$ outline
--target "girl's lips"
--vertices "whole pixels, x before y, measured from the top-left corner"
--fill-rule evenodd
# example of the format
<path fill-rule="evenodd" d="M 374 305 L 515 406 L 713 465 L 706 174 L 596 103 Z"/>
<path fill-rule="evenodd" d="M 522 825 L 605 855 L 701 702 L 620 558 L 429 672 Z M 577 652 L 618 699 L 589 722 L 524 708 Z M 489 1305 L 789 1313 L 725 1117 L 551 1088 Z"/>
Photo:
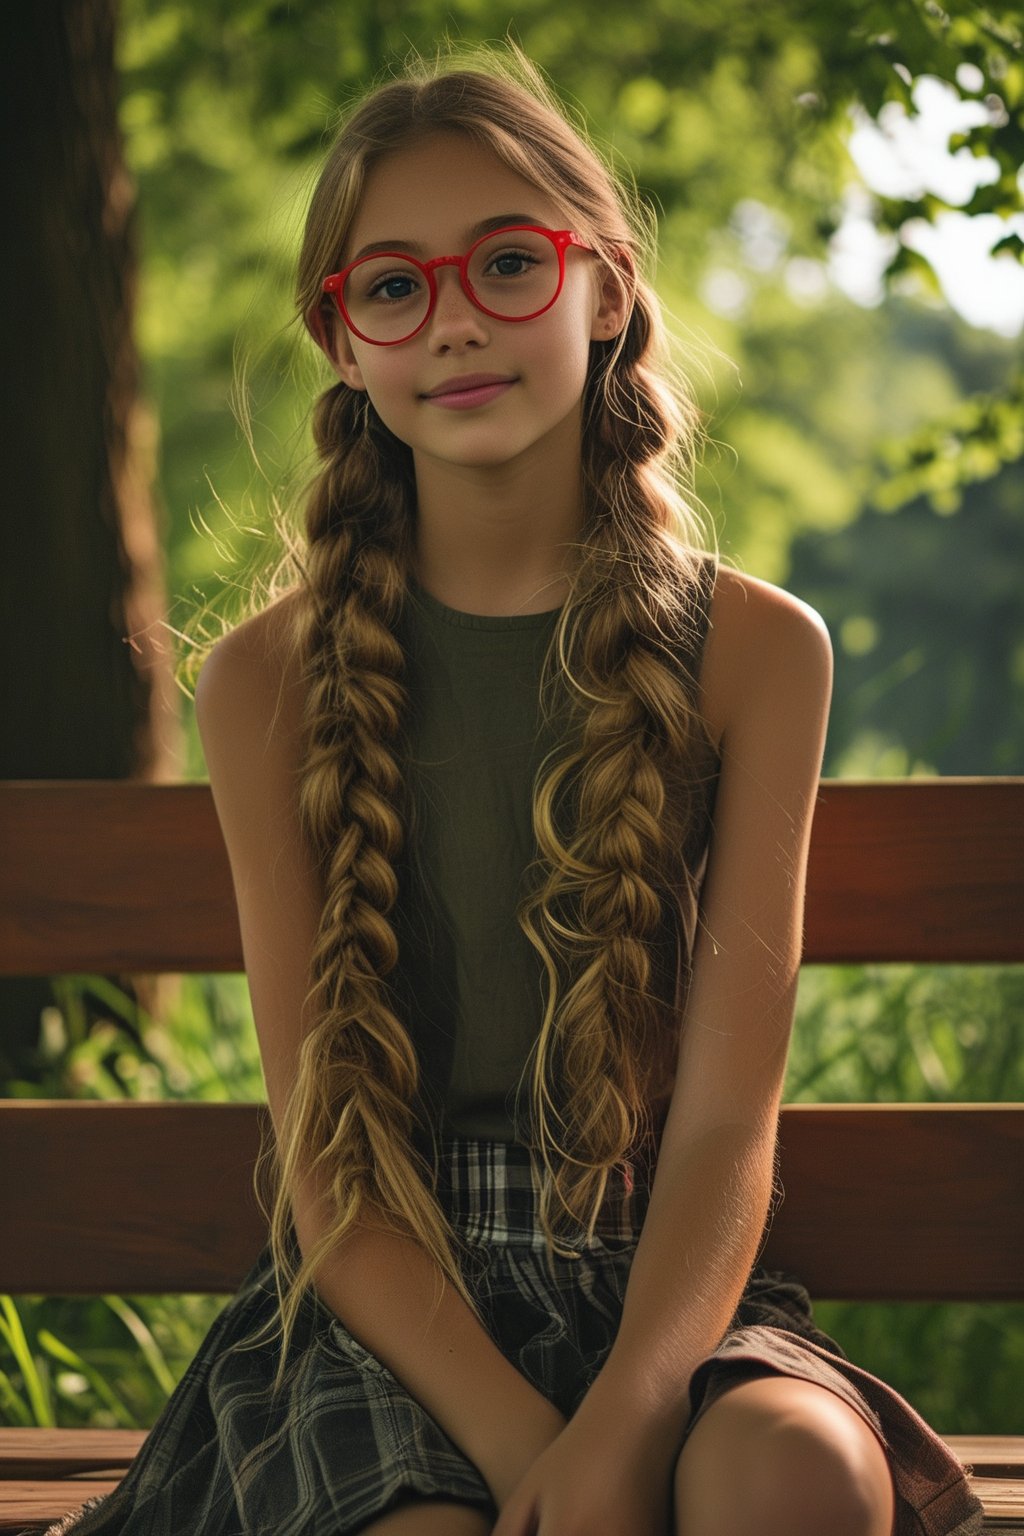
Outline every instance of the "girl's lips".
<path fill-rule="evenodd" d="M 428 403 L 450 409 L 467 409 L 483 405 L 497 398 L 511 388 L 515 380 L 511 379 L 465 389 L 449 391 L 442 394 L 429 395 L 425 397 Z"/>

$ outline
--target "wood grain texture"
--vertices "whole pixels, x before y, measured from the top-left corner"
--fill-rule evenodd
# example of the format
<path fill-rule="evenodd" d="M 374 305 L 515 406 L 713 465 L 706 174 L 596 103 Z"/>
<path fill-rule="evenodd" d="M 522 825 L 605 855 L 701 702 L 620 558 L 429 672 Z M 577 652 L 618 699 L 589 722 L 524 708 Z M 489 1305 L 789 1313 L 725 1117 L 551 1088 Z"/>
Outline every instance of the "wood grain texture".
<path fill-rule="evenodd" d="M 784 1196 L 773 1217 L 762 1263 L 797 1273 L 815 1297 L 836 1299 L 973 1300 L 1024 1300 L 1024 1106 L 1006 1104 L 802 1105 L 784 1107 L 780 1127 L 780 1180 Z"/>
<path fill-rule="evenodd" d="M 121 1478 L 86 1478 L 53 1481 L 43 1480 L 8 1479 L 0 1475 L 0 1532 L 43 1531 L 48 1525 L 91 1498 L 105 1495 L 113 1491 Z"/>
<path fill-rule="evenodd" d="M 0 1231 L 18 1234 L 0 1253 L 0 1290 L 16 1294 L 235 1292 L 266 1239 L 266 1226 L 252 1190 L 261 1123 L 270 1129 L 266 1106 L 194 1103 L 159 1104 L 44 1101 L 0 1101 L 0 1165 L 11 1172 L 0 1185 Z M 775 1210 L 762 1263 L 798 1273 L 814 1297 L 854 1299 L 1024 1299 L 1024 1105 L 803 1105 L 784 1108 L 780 1129 L 782 1202 Z"/>
<path fill-rule="evenodd" d="M 108 1473 L 112 1476 L 120 1475 L 131 1463 L 146 1437 L 145 1429 L 112 1429 L 10 1428 L 0 1427 L 0 1464 L 7 1479 L 72 1478 L 77 1474 Z"/>
<path fill-rule="evenodd" d="M 0 1101 L 0 1232 L 17 1235 L 0 1253 L 0 1292 L 60 1294 L 219 1292 L 236 1290 L 265 1241 L 266 1226 L 253 1191 L 253 1171 L 260 1143 L 260 1123 L 270 1124 L 266 1107 L 247 1104 Z"/>
<path fill-rule="evenodd" d="M 112 1490 L 145 1440 L 145 1431 L 0 1429 L 0 1531 L 20 1531 L 28 1527 L 40 1529 L 89 1498 Z M 946 1441 L 960 1458 L 975 1465 L 971 1483 L 986 1508 L 985 1531 L 1000 1531 L 1005 1536 L 1018 1536 L 1024 1528 L 1024 1485 L 1018 1472 L 1024 1461 L 1024 1437 L 947 1436 Z"/>
<path fill-rule="evenodd" d="M 936 778 L 859 782 L 822 780 L 813 825 L 806 908 L 805 962 L 899 961 L 935 962 L 1019 962 L 1024 960 L 1024 778 Z"/>
<path fill-rule="evenodd" d="M 115 781 L 33 781 L 0 784 L 0 974 L 42 975 L 93 972 L 104 974 L 217 973 L 242 970 L 241 942 L 229 864 L 210 792 L 207 784 L 158 785 Z"/>
<path fill-rule="evenodd" d="M 31 781 L 0 784 L 0 974 L 229 972 L 242 969 L 242 951 L 229 866 L 208 784 L 156 785 L 116 781 Z M 941 962 L 1024 961 L 1024 779 L 948 779 L 857 782 L 822 780 L 815 814 L 808 879 L 805 962 L 926 961 Z"/>

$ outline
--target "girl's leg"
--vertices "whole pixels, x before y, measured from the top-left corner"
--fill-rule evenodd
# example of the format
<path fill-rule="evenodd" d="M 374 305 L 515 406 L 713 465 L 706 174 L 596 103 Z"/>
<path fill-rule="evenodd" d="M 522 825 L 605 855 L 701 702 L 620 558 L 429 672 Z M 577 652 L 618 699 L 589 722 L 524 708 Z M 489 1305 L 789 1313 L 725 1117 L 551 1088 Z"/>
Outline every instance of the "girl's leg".
<path fill-rule="evenodd" d="M 464 1504 L 426 1500 L 416 1500 L 402 1505 L 362 1528 L 361 1536 L 490 1536 L 492 1521 L 483 1511 Z"/>
<path fill-rule="evenodd" d="M 711 1405 L 688 1437 L 677 1463 L 675 1479 L 675 1536 L 893 1536 L 895 1496 L 888 1459 L 876 1435 L 856 1411 L 826 1388 L 797 1378 L 766 1376 L 736 1384 Z"/>

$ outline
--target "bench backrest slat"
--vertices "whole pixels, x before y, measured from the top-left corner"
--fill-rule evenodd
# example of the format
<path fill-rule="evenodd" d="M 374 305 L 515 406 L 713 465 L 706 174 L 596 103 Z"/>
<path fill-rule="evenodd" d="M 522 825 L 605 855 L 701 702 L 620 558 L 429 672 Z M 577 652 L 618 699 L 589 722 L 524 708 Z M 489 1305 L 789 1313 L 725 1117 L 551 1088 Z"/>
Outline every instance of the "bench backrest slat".
<path fill-rule="evenodd" d="M 0 801 L 0 974 L 230 972 L 244 967 L 229 866 L 208 785 L 85 781 L 4 783 Z M 823 779 L 815 815 L 808 882 L 805 961 L 903 961 L 940 962 L 1024 961 L 1024 778 L 848 782 Z"/>
<path fill-rule="evenodd" d="M 234 1292 L 259 1251 L 267 1230 L 252 1189 L 252 1171 L 267 1113 L 263 1105 L 192 1103 L 156 1104 L 45 1101 L 0 1101 L 0 1233 L 0 1291 L 19 1293 Z M 762 1263 L 798 1272 L 813 1294 L 823 1298 L 1024 1299 L 1024 1105 L 792 1106 L 783 1109 L 780 1137 L 783 1203 L 774 1216 Z"/>

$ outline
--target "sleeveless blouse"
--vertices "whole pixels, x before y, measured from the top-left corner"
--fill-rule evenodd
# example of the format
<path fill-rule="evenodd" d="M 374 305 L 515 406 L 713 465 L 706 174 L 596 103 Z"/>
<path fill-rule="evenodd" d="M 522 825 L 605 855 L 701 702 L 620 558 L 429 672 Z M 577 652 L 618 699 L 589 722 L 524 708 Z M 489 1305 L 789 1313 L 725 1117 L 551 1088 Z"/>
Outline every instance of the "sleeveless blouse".
<path fill-rule="evenodd" d="M 542 962 L 516 920 L 536 848 L 532 825 L 532 794 L 537 769 L 559 741 L 557 716 L 544 720 L 540 706 L 541 668 L 561 610 L 514 616 L 480 616 L 453 610 L 414 584 L 401 621 L 409 702 L 405 748 L 410 834 L 398 864 L 399 896 L 393 916 L 400 958 L 389 979 L 395 1010 L 408 1026 L 420 1066 L 420 1115 L 436 1133 L 528 1143 L 529 1076 L 524 1077 L 517 1113 L 516 1090 L 541 1025 L 546 987 Z M 654 991 L 668 1002 L 677 1000 L 677 982 L 694 942 L 677 912 L 667 912 L 652 949 Z M 708 741 L 708 760 L 684 861 L 699 882 L 706 856 L 719 759 Z M 696 634 L 678 651 L 682 678 L 694 703 L 714 576 L 713 563 L 705 561 L 700 579 Z"/>

